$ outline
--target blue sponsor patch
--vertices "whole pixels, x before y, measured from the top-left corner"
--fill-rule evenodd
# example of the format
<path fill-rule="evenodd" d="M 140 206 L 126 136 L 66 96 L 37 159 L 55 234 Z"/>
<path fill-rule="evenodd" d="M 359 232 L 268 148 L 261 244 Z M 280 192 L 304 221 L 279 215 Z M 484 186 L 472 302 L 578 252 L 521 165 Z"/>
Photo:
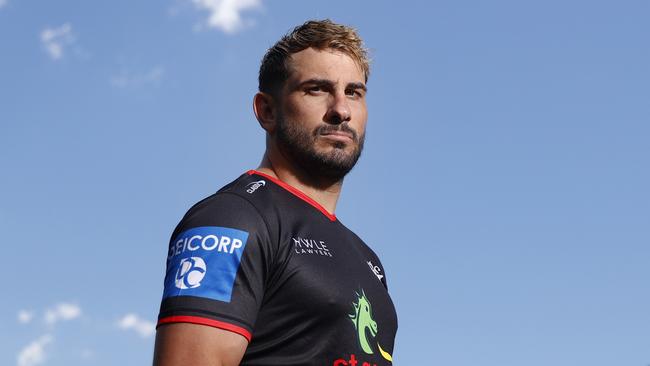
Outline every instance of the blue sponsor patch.
<path fill-rule="evenodd" d="M 230 228 L 210 226 L 193 228 L 179 234 L 170 244 L 168 256 L 163 298 L 178 296 L 195 296 L 230 302 L 235 279 L 248 236 L 248 232 Z"/>

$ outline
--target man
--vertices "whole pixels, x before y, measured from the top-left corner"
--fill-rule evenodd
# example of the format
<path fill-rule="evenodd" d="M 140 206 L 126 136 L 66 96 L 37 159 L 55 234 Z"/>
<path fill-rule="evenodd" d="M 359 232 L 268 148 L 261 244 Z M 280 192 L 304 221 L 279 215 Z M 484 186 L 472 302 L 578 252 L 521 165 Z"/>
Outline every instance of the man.
<path fill-rule="evenodd" d="M 191 208 L 174 231 L 170 242 L 164 291 L 158 323 L 154 365 L 317 365 L 352 366 L 391 365 L 397 318 L 387 290 L 383 267 L 374 252 L 338 221 L 334 213 L 344 177 L 354 166 L 362 151 L 367 115 L 365 95 L 369 68 L 366 52 L 358 35 L 353 29 L 325 20 L 307 22 L 283 37 L 264 55 L 259 76 L 259 91 L 254 98 L 254 112 L 266 135 L 266 151 L 259 169 L 248 172 Z"/>

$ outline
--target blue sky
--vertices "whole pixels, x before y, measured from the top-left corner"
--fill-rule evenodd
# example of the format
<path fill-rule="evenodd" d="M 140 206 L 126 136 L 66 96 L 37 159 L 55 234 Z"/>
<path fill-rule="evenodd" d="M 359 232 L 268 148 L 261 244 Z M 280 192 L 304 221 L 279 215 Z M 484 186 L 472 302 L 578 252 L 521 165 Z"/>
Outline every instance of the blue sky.
<path fill-rule="evenodd" d="M 263 134 L 250 109 L 259 61 L 266 49 L 291 27 L 311 18 L 328 18 L 357 27 L 371 50 L 373 61 L 368 98 L 370 113 L 366 147 L 360 162 L 347 179 L 337 215 L 382 257 L 400 323 L 394 358 L 398 365 L 495 366 L 649 365 L 650 359 L 650 176 L 648 165 L 650 154 L 650 4 L 646 1 L 578 1 L 298 2 L 191 0 L 109 2 L 0 0 L 0 228 L 2 244 L 4 297 L 0 305 L 0 365 L 149 365 L 153 346 L 152 328 L 160 302 L 167 242 L 176 223 L 189 206 L 259 163 L 263 150 Z"/>

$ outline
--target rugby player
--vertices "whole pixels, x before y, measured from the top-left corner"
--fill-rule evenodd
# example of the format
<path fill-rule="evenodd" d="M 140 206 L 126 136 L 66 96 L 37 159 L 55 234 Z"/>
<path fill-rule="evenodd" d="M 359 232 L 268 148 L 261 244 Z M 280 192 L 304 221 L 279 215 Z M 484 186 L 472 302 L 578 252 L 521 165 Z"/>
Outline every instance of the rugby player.
<path fill-rule="evenodd" d="M 362 152 L 367 118 L 366 99 L 369 63 L 361 38 L 353 28 L 327 20 L 306 22 L 281 38 L 263 57 L 259 73 L 259 92 L 254 96 L 253 109 L 260 126 L 266 131 L 266 150 L 259 167 L 245 173 L 213 195 L 197 203 L 186 214 L 173 232 L 169 246 L 163 296 L 158 321 L 154 360 L 155 366 L 206 365 L 310 365 L 356 366 L 391 365 L 398 318 L 388 292 L 385 272 L 379 258 L 365 243 L 336 218 L 335 211 L 345 175 L 352 169 Z"/>

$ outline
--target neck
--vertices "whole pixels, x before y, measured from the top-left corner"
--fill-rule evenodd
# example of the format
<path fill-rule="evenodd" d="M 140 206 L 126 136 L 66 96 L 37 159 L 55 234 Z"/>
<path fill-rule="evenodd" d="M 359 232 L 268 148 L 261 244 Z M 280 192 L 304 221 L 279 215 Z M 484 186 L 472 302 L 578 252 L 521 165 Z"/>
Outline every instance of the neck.
<path fill-rule="evenodd" d="M 311 176 L 294 164 L 292 164 L 280 154 L 267 150 L 258 168 L 258 171 L 270 175 L 299 190 L 318 203 L 331 214 L 335 213 L 337 202 L 340 195 L 343 181 L 341 180 L 333 181 L 329 179 Z"/>

